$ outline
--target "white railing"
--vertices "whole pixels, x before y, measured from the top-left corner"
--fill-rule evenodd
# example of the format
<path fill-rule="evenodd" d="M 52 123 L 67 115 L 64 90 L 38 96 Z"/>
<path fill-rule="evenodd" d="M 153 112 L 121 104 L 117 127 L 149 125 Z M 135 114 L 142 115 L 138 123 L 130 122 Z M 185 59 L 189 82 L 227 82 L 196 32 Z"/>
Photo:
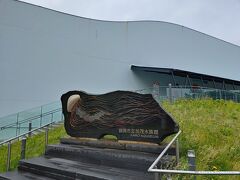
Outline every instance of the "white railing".
<path fill-rule="evenodd" d="M 38 131 L 42 129 L 45 129 L 45 150 L 48 144 L 48 134 L 49 126 L 50 126 L 56 123 L 57 122 L 52 122 L 50 123 L 49 123 L 40 127 L 34 129 L 25 133 L 21 134 L 10 139 L 6 140 L 2 142 L 0 142 L 0 147 L 6 144 L 7 144 L 7 152 L 6 157 L 7 155 L 6 170 L 8 171 L 10 170 L 11 162 L 11 148 L 12 142 L 18 141 L 21 140 L 21 146 L 20 159 L 25 159 L 26 146 L 27 136 L 31 136 L 32 133 L 36 131 Z"/>
<path fill-rule="evenodd" d="M 162 169 L 158 169 L 157 166 L 159 162 L 164 155 L 167 151 L 173 144 L 175 141 L 176 143 L 176 158 L 177 164 L 179 159 L 178 153 L 179 154 L 178 138 L 181 133 L 181 129 L 173 138 L 170 142 L 157 158 L 150 167 L 149 166 L 148 172 L 155 173 L 155 180 L 157 180 L 161 179 L 162 175 L 165 174 L 176 174 L 193 175 L 240 175 L 240 171 L 198 171 L 180 170 L 176 170 Z"/>

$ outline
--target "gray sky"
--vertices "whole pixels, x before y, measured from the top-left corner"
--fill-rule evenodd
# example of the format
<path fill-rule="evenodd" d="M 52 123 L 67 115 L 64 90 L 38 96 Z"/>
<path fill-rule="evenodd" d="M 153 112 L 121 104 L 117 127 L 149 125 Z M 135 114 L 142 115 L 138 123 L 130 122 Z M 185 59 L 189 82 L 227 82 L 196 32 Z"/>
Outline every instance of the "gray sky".
<path fill-rule="evenodd" d="M 105 20 L 129 20 L 127 21 L 136 20 L 154 20 L 171 22 L 185 26 L 202 32 L 224 40 L 240 46 L 240 0 L 21 0 L 23 1 L 60 11 L 84 17 Z"/>

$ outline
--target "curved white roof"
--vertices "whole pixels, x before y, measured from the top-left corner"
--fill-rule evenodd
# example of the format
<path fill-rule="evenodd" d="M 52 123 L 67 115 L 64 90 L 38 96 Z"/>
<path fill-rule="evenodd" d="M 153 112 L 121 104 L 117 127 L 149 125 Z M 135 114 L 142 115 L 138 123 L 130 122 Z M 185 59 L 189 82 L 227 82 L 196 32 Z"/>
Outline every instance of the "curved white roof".
<path fill-rule="evenodd" d="M 116 89 L 128 89 L 139 88 L 140 81 L 137 81 L 130 69 L 130 65 L 179 69 L 198 73 L 227 78 L 228 79 L 240 80 L 240 47 L 224 41 L 182 26 L 170 23 L 154 21 L 122 22 L 101 21 L 74 16 L 22 2 L 13 0 L 0 0 L 0 80 L 4 86 L 0 89 L 2 103 L 5 97 L 11 97 L 18 92 L 20 96 L 12 98 L 20 102 L 27 99 L 31 102 L 38 102 L 35 104 L 40 104 L 57 99 L 62 92 L 68 89 L 81 89 L 93 92 L 103 92 Z M 32 89 L 30 93 L 24 89 Z M 41 95 L 41 98 L 35 96 L 37 94 Z M 7 98 L 8 103 L 10 98 Z"/>
<path fill-rule="evenodd" d="M 106 21 L 90 19 L 67 14 L 19 1 L 11 0 L 1 0 L 1 17 L 0 21 L 1 29 L 1 33 L 6 28 L 12 27 L 24 32 L 28 29 L 33 34 L 26 34 L 29 36 L 36 34 L 41 35 L 49 34 L 49 38 L 53 40 L 57 38 L 66 37 L 66 41 L 76 48 L 79 53 L 83 53 L 88 56 L 93 56 L 98 59 L 105 59 L 120 62 L 125 62 L 137 65 L 179 69 L 217 76 L 223 77 L 231 79 L 240 80 L 240 72 L 238 68 L 240 64 L 240 47 L 230 43 L 183 26 L 171 23 L 159 21 L 143 21 L 121 22 Z M 36 40 L 41 37 L 35 37 Z M 29 38 L 24 37 L 27 41 Z"/>

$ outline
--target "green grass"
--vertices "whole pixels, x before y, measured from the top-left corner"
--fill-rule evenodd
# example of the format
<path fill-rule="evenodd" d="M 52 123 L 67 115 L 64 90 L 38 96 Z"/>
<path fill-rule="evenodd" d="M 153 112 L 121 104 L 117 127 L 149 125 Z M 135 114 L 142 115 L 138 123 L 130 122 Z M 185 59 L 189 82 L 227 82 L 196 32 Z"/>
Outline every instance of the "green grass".
<path fill-rule="evenodd" d="M 180 153 L 181 157 L 178 169 L 187 169 L 187 157 L 186 159 L 187 150 L 191 149 L 195 150 L 196 154 L 197 170 L 211 170 L 220 171 L 233 170 L 240 171 L 240 104 L 229 101 L 216 100 L 216 101 L 209 99 L 203 99 L 199 100 L 178 100 L 172 105 L 165 101 L 162 105 L 176 120 L 180 125 L 181 130 L 183 131 L 180 137 Z M 44 142 L 45 138 L 44 133 L 27 139 L 27 148 L 26 157 L 29 158 L 39 156 L 44 153 Z M 61 137 L 67 136 L 64 129 L 62 126 L 49 131 L 49 144 L 54 144 L 59 143 L 60 136 Z M 15 142 L 12 146 L 12 150 L 11 169 L 16 168 L 20 157 L 20 142 Z M 7 147 L 5 146 L 0 147 L 0 172 L 6 171 L 6 157 Z M 226 176 L 222 177 L 216 176 L 199 176 L 198 179 L 227 179 L 231 180 L 240 179 L 240 176 Z M 186 176 L 175 176 L 175 179 L 189 179 L 192 177 Z M 112 139 L 111 135 L 106 137 L 106 139 Z"/>
<path fill-rule="evenodd" d="M 182 132 L 179 140 L 181 145 L 180 149 L 181 161 L 179 169 L 187 169 L 187 163 L 186 158 L 187 150 L 191 149 L 195 150 L 196 156 L 197 170 L 225 171 L 232 170 L 240 171 L 240 104 L 229 101 L 205 99 L 200 100 L 178 100 L 172 105 L 165 101 L 162 106 L 173 116 L 180 125 Z M 222 177 L 216 176 L 202 176 L 198 179 L 240 179 L 240 176 L 226 176 Z M 181 176 L 178 176 L 178 179 L 185 179 Z M 185 177 L 187 180 L 189 177 Z"/>
<path fill-rule="evenodd" d="M 43 154 L 45 150 L 45 133 L 41 133 L 34 136 L 27 138 L 26 151 L 26 156 L 27 160 L 28 158 L 37 157 L 43 155 Z M 15 169 L 17 166 L 20 159 L 21 142 L 20 141 L 12 143 L 11 154 L 11 170 Z M 49 130 L 49 144 L 54 144 L 59 143 L 60 138 L 63 137 L 67 136 L 65 132 L 65 130 L 63 126 L 59 126 L 59 127 Z M 6 171 L 7 151 L 7 146 L 3 146 L 1 147 L 0 148 L 0 172 L 4 172 Z"/>

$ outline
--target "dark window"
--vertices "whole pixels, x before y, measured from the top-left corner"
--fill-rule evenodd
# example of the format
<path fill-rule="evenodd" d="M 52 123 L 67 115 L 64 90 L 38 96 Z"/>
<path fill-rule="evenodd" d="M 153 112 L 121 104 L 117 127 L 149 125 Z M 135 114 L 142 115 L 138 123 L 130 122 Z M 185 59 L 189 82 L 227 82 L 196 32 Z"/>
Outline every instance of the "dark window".
<path fill-rule="evenodd" d="M 206 87 L 211 88 L 215 88 L 215 86 L 213 80 L 210 78 L 203 78 L 203 86 Z"/>
<path fill-rule="evenodd" d="M 240 90 L 240 84 L 236 83 L 235 82 L 234 88 L 235 86 L 235 90 Z"/>
<path fill-rule="evenodd" d="M 186 86 L 186 84 L 187 78 L 182 76 L 174 75 L 174 79 L 175 79 L 176 86 Z"/>
<path fill-rule="evenodd" d="M 225 84 L 225 89 L 228 90 L 234 90 L 233 84 L 230 82 L 226 81 Z"/>
<path fill-rule="evenodd" d="M 223 81 L 217 80 L 215 80 L 215 83 L 216 89 L 223 89 Z"/>
<path fill-rule="evenodd" d="M 194 87 L 199 87 L 203 85 L 202 81 L 200 76 L 192 75 L 190 77 L 191 81 L 191 85 Z"/>
<path fill-rule="evenodd" d="M 157 74 L 159 74 L 158 78 L 159 80 L 160 86 L 168 86 L 170 84 L 174 85 L 174 82 L 171 74 L 159 73 Z M 156 79 L 156 76 L 155 77 Z"/>

